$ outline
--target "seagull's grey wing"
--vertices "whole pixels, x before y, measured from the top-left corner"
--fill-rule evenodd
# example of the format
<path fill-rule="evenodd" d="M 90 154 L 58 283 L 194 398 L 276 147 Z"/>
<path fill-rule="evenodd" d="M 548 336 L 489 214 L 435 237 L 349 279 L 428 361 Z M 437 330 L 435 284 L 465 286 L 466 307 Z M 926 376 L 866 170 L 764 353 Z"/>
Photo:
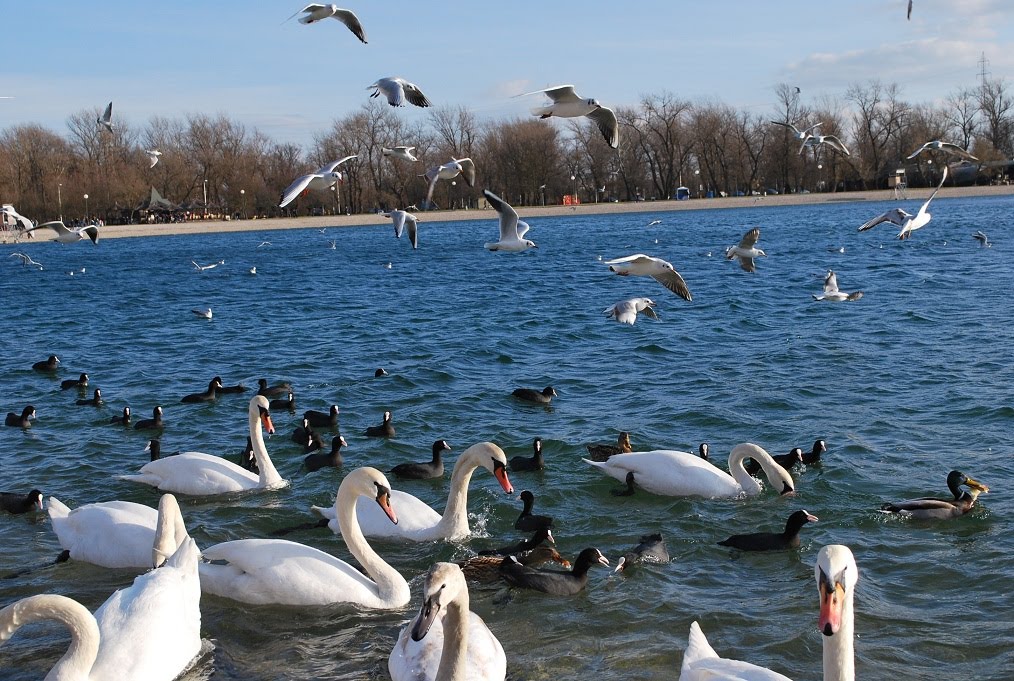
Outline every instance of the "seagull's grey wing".
<path fill-rule="evenodd" d="M 54 230 L 59 235 L 68 234 L 72 231 L 66 227 L 62 221 L 57 220 L 55 221 L 51 221 L 40 224 L 25 231 L 32 231 L 43 228 L 49 228 Z"/>
<path fill-rule="evenodd" d="M 397 211 L 392 211 L 389 215 L 392 219 L 396 238 L 401 238 L 405 224 L 407 213 L 399 210 Z"/>
<path fill-rule="evenodd" d="M 642 311 L 642 315 L 643 314 L 650 318 L 654 320 L 661 320 L 654 308 L 650 306 L 645 306 Z"/>
<path fill-rule="evenodd" d="M 951 154 L 972 162 L 979 162 L 978 158 L 971 154 L 961 147 L 955 144 L 947 142 L 941 142 L 940 149 L 946 151 Z"/>
<path fill-rule="evenodd" d="M 688 301 L 692 301 L 692 296 L 684 280 L 680 274 L 674 270 L 667 270 L 651 276 L 657 281 L 665 286 L 666 288 Z"/>
<path fill-rule="evenodd" d="M 283 193 L 282 198 L 278 207 L 284 207 L 293 201 L 309 184 L 316 175 L 314 174 L 308 174 L 299 177 L 288 186 Z"/>
<path fill-rule="evenodd" d="M 522 239 L 526 235 L 530 228 L 530 225 L 524 221 L 518 220 L 517 225 L 517 234 L 519 239 Z"/>
<path fill-rule="evenodd" d="M 895 208 L 870 220 L 862 225 L 858 231 L 865 231 L 884 222 L 890 222 L 896 225 L 902 225 L 906 219 L 914 216 L 899 208 Z"/>
<path fill-rule="evenodd" d="M 833 271 L 829 271 L 824 282 L 823 288 L 825 295 L 839 292 L 836 275 Z"/>
<path fill-rule="evenodd" d="M 575 94 L 574 85 L 569 84 L 565 85 L 561 85 L 543 89 L 521 95 L 522 96 L 542 93 L 557 103 L 562 102 L 578 102 L 583 100 Z"/>
<path fill-rule="evenodd" d="M 474 162 L 468 157 L 460 159 L 456 159 L 462 170 L 461 175 L 469 187 L 474 187 L 475 181 L 475 167 Z"/>
<path fill-rule="evenodd" d="M 821 142 L 829 145 L 833 148 L 849 157 L 850 153 L 840 139 L 833 135 L 825 135 L 821 137 Z"/>
<path fill-rule="evenodd" d="M 737 256 L 741 267 L 744 271 L 749 272 L 755 272 L 756 270 L 755 262 L 754 258 L 741 256 Z"/>
<path fill-rule="evenodd" d="M 106 123 L 108 123 L 111 121 L 112 111 L 112 102 L 110 101 L 105 109 L 101 119 Z"/>
<path fill-rule="evenodd" d="M 323 5 L 317 4 L 310 4 L 305 7 L 297 11 L 291 15 L 285 20 L 286 22 L 290 20 L 297 15 L 301 13 L 307 12 L 311 12 L 315 10 L 323 7 Z"/>
<path fill-rule="evenodd" d="M 744 234 L 744 235 L 739 243 L 739 247 L 745 249 L 750 249 L 754 247 L 759 239 L 760 233 L 759 228 L 753 228 Z"/>
<path fill-rule="evenodd" d="M 793 124 L 781 121 L 776 121 L 772 120 L 770 123 L 789 128 L 798 136 L 802 134 Z"/>
<path fill-rule="evenodd" d="M 429 209 L 431 208 L 432 197 L 435 189 L 436 184 L 439 178 L 440 167 L 434 167 L 426 171 L 425 176 L 429 182 L 429 185 L 426 200 L 426 208 Z"/>
<path fill-rule="evenodd" d="M 418 247 L 417 230 L 417 222 L 415 218 L 406 214 L 405 219 L 405 223 L 407 227 L 408 238 L 414 250 Z"/>
<path fill-rule="evenodd" d="M 319 174 L 333 173 L 337 168 L 337 167 L 350 160 L 358 157 L 358 154 L 353 154 L 332 162 L 323 166 L 316 171 Z"/>
<path fill-rule="evenodd" d="M 515 209 L 497 195 L 488 190 L 484 190 L 483 193 L 487 200 L 494 208 L 500 216 L 499 224 L 500 236 L 501 241 L 508 239 L 520 238 L 518 235 L 518 215 Z"/>
<path fill-rule="evenodd" d="M 916 157 L 924 151 L 928 149 L 931 143 L 925 143 L 911 154 L 905 158 L 906 160 L 910 160 Z"/>
<path fill-rule="evenodd" d="M 365 33 L 359 20 L 351 10 L 340 9 L 332 16 L 345 24 L 358 39 L 365 44 L 367 41 Z"/>
<path fill-rule="evenodd" d="M 921 207 L 918 213 L 923 213 L 927 210 L 930 203 L 942 187 L 948 176 L 948 167 L 944 165 L 941 179 L 935 190 Z"/>
<path fill-rule="evenodd" d="M 97 244 L 99 237 L 98 227 L 91 225 L 80 229 L 80 233 L 85 235 L 94 243 L 92 244 Z"/>
<path fill-rule="evenodd" d="M 822 122 L 818 122 L 809 127 L 800 133 L 802 135 L 808 134 L 809 133 L 817 128 L 822 126 L 823 124 Z"/>
<path fill-rule="evenodd" d="M 412 83 L 405 81 L 402 84 L 405 96 L 410 103 L 416 106 L 423 107 L 429 107 L 433 105 L 431 103 L 418 87 Z"/>
<path fill-rule="evenodd" d="M 655 259 L 643 254 L 635 254 L 610 260 L 603 261 L 603 264 L 609 265 L 630 262 L 638 262 L 638 264 L 647 264 L 651 262 Z"/>
<path fill-rule="evenodd" d="M 604 107 L 600 107 L 587 114 L 587 117 L 593 120 L 597 125 L 610 147 L 614 149 L 618 147 L 618 123 L 615 114 L 611 109 Z"/>

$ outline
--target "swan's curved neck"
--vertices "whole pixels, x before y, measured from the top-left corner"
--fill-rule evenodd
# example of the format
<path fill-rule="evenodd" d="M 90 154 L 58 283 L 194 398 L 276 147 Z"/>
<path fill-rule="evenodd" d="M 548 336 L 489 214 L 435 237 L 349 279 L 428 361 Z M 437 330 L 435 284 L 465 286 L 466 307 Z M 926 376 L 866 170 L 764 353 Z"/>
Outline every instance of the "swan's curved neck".
<path fill-rule="evenodd" d="M 164 495 L 160 502 L 152 558 L 154 567 L 158 567 L 167 561 L 189 537 L 178 503 L 172 495 Z"/>
<path fill-rule="evenodd" d="M 728 461 L 729 469 L 732 476 L 748 496 L 757 496 L 761 491 L 761 484 L 746 471 L 743 461 L 747 458 L 752 458 L 760 464 L 767 474 L 767 464 L 764 460 L 762 454 L 766 454 L 761 450 L 755 451 L 737 446 L 733 449 Z"/>
<path fill-rule="evenodd" d="M 340 488 L 335 504 L 335 509 L 341 533 L 350 552 L 362 566 L 376 585 L 376 593 L 379 598 L 394 605 L 402 605 L 408 602 L 411 597 L 408 583 L 400 573 L 384 561 L 372 548 L 363 535 L 356 513 L 356 501 L 359 494 L 353 488 Z"/>
<path fill-rule="evenodd" d="M 824 681 L 854 681 L 855 677 L 854 660 L 854 626 L 853 593 L 850 589 L 846 595 L 842 610 L 841 622 L 838 632 L 830 636 L 823 636 L 823 663 Z"/>
<path fill-rule="evenodd" d="M 466 677 L 470 603 L 467 589 L 462 589 L 456 597 L 448 603 L 446 613 L 443 619 L 443 644 L 439 666 L 434 681 L 464 681 Z"/>
<path fill-rule="evenodd" d="M 470 531 L 467 515 L 467 494 L 471 476 L 478 466 L 476 462 L 459 458 L 453 469 L 447 503 L 442 517 L 437 526 L 440 531 L 440 536 L 454 537 L 467 535 Z"/>
<path fill-rule="evenodd" d="M 23 625 L 43 620 L 55 620 L 65 625 L 70 632 L 71 642 L 67 651 L 53 667 L 45 679 L 59 681 L 87 681 L 99 649 L 100 633 L 95 617 L 82 605 L 71 599 L 56 595 L 39 595 L 23 599 L 0 611 L 0 642 L 7 640 Z"/>
<path fill-rule="evenodd" d="M 263 488 L 277 486 L 282 480 L 268 454 L 264 440 L 258 410 L 253 410 L 249 415 L 249 433 L 254 456 L 259 470 L 259 486 Z"/>

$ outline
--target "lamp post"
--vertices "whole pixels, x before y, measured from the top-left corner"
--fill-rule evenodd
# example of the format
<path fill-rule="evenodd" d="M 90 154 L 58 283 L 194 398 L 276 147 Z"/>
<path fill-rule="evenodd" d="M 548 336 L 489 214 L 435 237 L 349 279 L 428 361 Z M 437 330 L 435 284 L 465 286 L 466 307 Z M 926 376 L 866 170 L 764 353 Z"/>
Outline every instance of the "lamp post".
<path fill-rule="evenodd" d="M 576 175 L 572 174 L 570 178 L 574 185 L 574 191 L 573 196 L 572 203 L 577 203 L 577 188 Z"/>
<path fill-rule="evenodd" d="M 245 189 L 240 189 L 242 208 L 242 219 L 246 219 L 246 212 L 245 193 Z"/>
<path fill-rule="evenodd" d="M 85 218 L 87 222 L 89 215 L 88 204 L 89 196 L 86 192 L 83 196 L 86 204 Z"/>
<path fill-rule="evenodd" d="M 818 171 L 818 190 L 823 192 L 823 185 L 824 185 L 822 177 L 822 164 L 818 163 L 817 167 Z"/>
<path fill-rule="evenodd" d="M 453 201 L 451 192 L 451 188 L 456 187 L 456 180 L 452 180 L 448 192 L 448 208 L 452 210 L 454 209 Z M 456 191 L 455 194 L 456 197 Z"/>
<path fill-rule="evenodd" d="M 701 198 L 703 191 L 703 185 L 700 184 L 699 180 L 700 172 L 699 168 L 694 171 L 695 176 L 695 180 L 698 184 L 698 198 Z"/>
<path fill-rule="evenodd" d="M 62 223 L 63 220 L 62 209 L 62 183 L 58 183 L 58 199 L 59 219 Z"/>
<path fill-rule="evenodd" d="M 204 217 L 207 218 L 208 212 L 207 184 L 207 180 L 206 177 L 203 181 L 203 188 L 204 210 Z"/>
<path fill-rule="evenodd" d="M 542 196 L 542 206 L 545 207 L 545 198 L 546 184 L 542 184 L 539 188 L 540 191 Z"/>

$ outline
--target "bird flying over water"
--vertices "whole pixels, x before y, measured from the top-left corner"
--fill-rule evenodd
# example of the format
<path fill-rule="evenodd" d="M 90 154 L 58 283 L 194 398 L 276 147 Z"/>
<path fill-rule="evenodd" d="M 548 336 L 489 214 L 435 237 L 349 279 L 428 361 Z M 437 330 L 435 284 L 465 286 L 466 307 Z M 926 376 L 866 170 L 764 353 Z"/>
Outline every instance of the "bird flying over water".
<path fill-rule="evenodd" d="M 145 150 L 145 154 L 147 154 L 149 158 L 150 162 L 149 168 L 153 168 L 159 161 L 159 158 L 162 154 L 162 152 L 155 150 Z"/>
<path fill-rule="evenodd" d="M 674 268 L 672 264 L 661 259 L 642 254 L 632 255 L 602 262 L 609 266 L 609 270 L 623 276 L 634 275 L 649 276 L 665 286 L 669 290 L 688 301 L 692 301 L 692 296 L 683 278 Z"/>
<path fill-rule="evenodd" d="M 111 121 L 112 113 L 112 102 L 110 101 L 101 116 L 96 119 L 96 124 L 101 128 L 103 127 L 111 133 L 113 132 L 113 126 Z"/>
<path fill-rule="evenodd" d="M 655 320 L 660 320 L 654 309 L 656 303 L 649 298 L 642 297 L 640 298 L 633 298 L 618 302 L 604 310 L 604 314 L 620 323 L 632 325 L 634 324 L 639 313 L 643 314 L 648 317 Z"/>
<path fill-rule="evenodd" d="M 31 266 L 38 267 L 41 271 L 43 268 L 42 264 L 34 260 L 26 254 L 18 252 L 12 252 L 9 257 L 15 257 L 19 258 L 24 266 L 27 267 Z"/>
<path fill-rule="evenodd" d="M 427 195 L 427 207 L 431 202 L 437 180 L 442 179 L 447 180 L 452 179 L 460 175 L 468 185 L 470 187 L 474 187 L 475 181 L 475 167 L 473 162 L 470 158 L 452 159 L 450 162 L 430 168 L 424 175 L 429 183 L 429 187 Z"/>
<path fill-rule="evenodd" d="M 7 219 L 13 221 L 18 231 L 30 231 L 34 226 L 33 222 L 24 216 L 18 213 L 13 204 L 3 204 L 0 208 L 0 212 L 4 217 L 4 222 L 6 226 Z"/>
<path fill-rule="evenodd" d="M 411 153 L 416 147 L 412 146 L 397 146 L 392 148 L 382 148 L 382 154 L 385 156 L 411 162 L 415 162 L 419 159 Z"/>
<path fill-rule="evenodd" d="M 379 79 L 373 84 L 366 88 L 375 90 L 369 97 L 376 97 L 383 94 L 391 106 L 400 107 L 405 106 L 406 101 L 418 107 L 429 107 L 433 105 L 416 85 L 400 77 L 389 77 Z"/>
<path fill-rule="evenodd" d="M 73 243 L 87 238 L 91 240 L 93 244 L 97 244 L 99 237 L 99 231 L 97 225 L 90 225 L 73 228 L 73 229 L 66 227 L 62 221 L 58 220 L 41 224 L 26 231 L 31 232 L 38 229 L 47 228 L 53 229 L 57 233 L 56 241 L 60 243 Z"/>
<path fill-rule="evenodd" d="M 942 151 L 948 154 L 974 163 L 978 163 L 979 159 L 961 147 L 955 144 L 938 140 L 934 140 L 924 144 L 917 150 L 907 157 L 907 161 L 913 159 L 924 151 Z"/>
<path fill-rule="evenodd" d="M 211 320 L 213 316 L 211 308 L 195 309 L 191 309 L 192 313 L 201 318 Z"/>
<path fill-rule="evenodd" d="M 827 300 L 832 302 L 853 301 L 860 299 L 863 295 L 863 291 L 858 291 L 850 293 L 839 291 L 836 275 L 833 271 L 829 271 L 824 280 L 823 291 L 822 295 L 813 295 L 814 300 L 819 301 Z"/>
<path fill-rule="evenodd" d="M 991 241 L 990 243 L 986 234 L 980 230 L 978 230 L 972 234 L 972 238 L 978 241 L 981 246 L 987 248 L 991 247 Z"/>
<path fill-rule="evenodd" d="M 220 265 L 224 265 L 225 263 L 224 259 L 207 265 L 201 265 L 192 260 L 191 262 L 195 269 L 201 272 L 215 268 Z"/>
<path fill-rule="evenodd" d="M 417 227 L 418 219 L 414 214 L 401 210 L 393 210 L 389 213 L 385 213 L 385 217 L 392 218 L 396 238 L 401 238 L 404 229 L 407 227 L 408 236 L 413 248 L 416 249 L 418 245 L 417 234 Z"/>
<path fill-rule="evenodd" d="M 577 95 L 573 85 L 567 84 L 544 89 L 518 95 L 519 97 L 543 93 L 553 101 L 550 105 L 533 109 L 532 114 L 544 119 L 553 116 L 570 118 L 584 116 L 594 121 L 611 148 L 618 148 L 618 124 L 614 111 L 603 106 L 595 99 L 584 99 Z"/>
<path fill-rule="evenodd" d="M 313 173 L 306 174 L 298 177 L 285 189 L 278 207 L 285 207 L 294 200 L 305 190 L 326 190 L 343 180 L 342 173 L 336 169 L 344 163 L 358 157 L 356 153 L 323 166 Z"/>
<path fill-rule="evenodd" d="M 948 175 L 948 169 L 945 164 L 940 182 L 928 199 L 922 205 L 916 215 L 912 215 L 899 208 L 892 209 L 860 226 L 859 231 L 865 231 L 884 222 L 888 222 L 902 227 L 897 237 L 903 240 L 909 238 L 913 232 L 921 228 L 930 222 L 932 216 L 928 211 L 928 206 L 943 185 Z"/>
<path fill-rule="evenodd" d="M 306 14 L 298 19 L 300 23 L 308 25 L 329 18 L 337 19 L 347 26 L 352 33 L 364 44 L 368 42 L 362 26 L 359 20 L 351 10 L 343 9 L 333 4 L 309 4 L 289 17 L 286 21 L 301 13 Z"/>
<path fill-rule="evenodd" d="M 488 250 L 495 251 L 520 252 L 537 246 L 533 241 L 523 238 L 529 230 L 529 225 L 520 219 L 515 209 L 497 195 L 488 190 L 484 190 L 483 195 L 499 214 L 499 241 L 487 243 L 483 246 Z"/>
<path fill-rule="evenodd" d="M 755 247 L 760 236 L 760 232 L 759 228 L 753 228 L 746 233 L 737 245 L 729 247 L 726 251 L 726 259 L 730 260 L 734 258 L 738 258 L 742 269 L 748 272 L 755 272 L 755 257 L 766 256 L 764 251 Z"/>

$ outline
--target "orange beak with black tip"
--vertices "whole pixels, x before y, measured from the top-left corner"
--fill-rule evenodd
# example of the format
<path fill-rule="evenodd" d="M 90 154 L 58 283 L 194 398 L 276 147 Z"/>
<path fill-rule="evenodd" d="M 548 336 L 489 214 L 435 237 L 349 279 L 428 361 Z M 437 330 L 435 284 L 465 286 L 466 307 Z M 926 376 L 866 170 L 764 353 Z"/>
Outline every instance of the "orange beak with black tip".
<path fill-rule="evenodd" d="M 376 501 L 391 521 L 396 525 L 398 524 L 398 518 L 393 508 L 390 503 L 390 489 L 378 483 L 375 483 L 378 490 Z"/>
<path fill-rule="evenodd" d="M 498 460 L 494 460 L 493 465 L 493 472 L 494 476 L 500 484 L 505 493 L 512 494 L 514 490 L 513 487 L 508 478 L 506 468 L 504 464 Z"/>
<path fill-rule="evenodd" d="M 264 428 L 268 434 L 274 434 L 275 430 L 273 425 L 269 411 L 262 408 L 260 412 L 260 417 L 262 424 Z"/>
<path fill-rule="evenodd" d="M 829 578 L 822 572 L 819 584 L 820 608 L 819 612 L 818 627 L 824 636 L 831 636 L 839 631 L 842 620 L 842 613 L 845 601 L 845 588 L 840 582 L 836 582 L 832 585 Z"/>

